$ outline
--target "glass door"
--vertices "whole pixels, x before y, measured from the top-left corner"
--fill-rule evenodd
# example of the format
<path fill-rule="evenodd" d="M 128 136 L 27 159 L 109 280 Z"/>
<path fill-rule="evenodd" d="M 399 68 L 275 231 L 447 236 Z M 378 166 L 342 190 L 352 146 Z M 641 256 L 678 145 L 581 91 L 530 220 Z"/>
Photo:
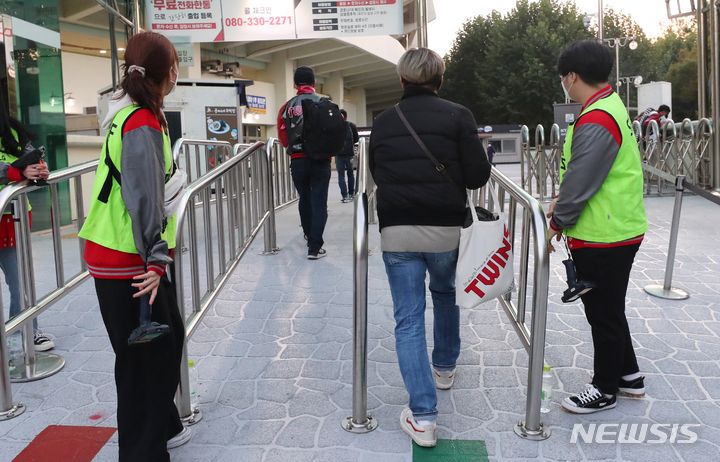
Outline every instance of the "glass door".
<path fill-rule="evenodd" d="M 9 15 L 1 15 L 3 35 L 0 39 L 0 53 L 4 61 L 0 74 L 0 91 L 11 115 L 24 124 L 38 139 L 32 143 L 36 147 L 45 146 L 46 150 L 45 160 L 51 171 L 68 166 L 60 42 L 60 33 Z M 33 207 L 33 231 L 51 228 L 50 199 L 47 189 L 42 189 L 29 194 L 29 199 Z M 61 214 L 60 220 L 62 226 L 71 223 L 69 187 L 68 183 L 59 185 Z"/>

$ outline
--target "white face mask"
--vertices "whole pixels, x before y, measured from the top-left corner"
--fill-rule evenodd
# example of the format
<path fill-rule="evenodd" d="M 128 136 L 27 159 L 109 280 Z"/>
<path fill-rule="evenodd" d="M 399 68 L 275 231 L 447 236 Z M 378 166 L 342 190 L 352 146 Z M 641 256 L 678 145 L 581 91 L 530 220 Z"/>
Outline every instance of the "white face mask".
<path fill-rule="evenodd" d="M 168 92 L 168 95 L 173 93 L 176 90 L 178 77 L 179 75 L 178 71 L 173 68 L 173 72 L 174 71 L 176 75 L 176 79 L 174 80 L 170 80 L 173 84 L 173 85 L 172 89 Z"/>
<path fill-rule="evenodd" d="M 561 85 L 563 89 L 565 95 L 568 100 L 570 100 L 572 99 L 569 94 L 569 90 L 571 89 L 574 84 L 574 83 L 570 85 L 570 88 L 566 89 L 564 85 L 564 81 L 566 80 L 569 75 L 568 73 L 561 81 Z"/>

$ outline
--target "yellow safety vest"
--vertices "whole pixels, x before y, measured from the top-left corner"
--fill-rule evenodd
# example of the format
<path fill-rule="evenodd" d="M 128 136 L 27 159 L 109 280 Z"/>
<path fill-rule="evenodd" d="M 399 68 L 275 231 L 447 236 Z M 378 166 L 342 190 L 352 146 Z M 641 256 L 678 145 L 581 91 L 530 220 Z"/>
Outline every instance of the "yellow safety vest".
<path fill-rule="evenodd" d="M 591 242 L 600 242 L 607 243 L 618 242 L 638 236 L 646 232 L 648 228 L 648 224 L 643 202 L 643 179 L 641 159 L 629 116 L 621 98 L 613 91 L 609 96 L 601 98 L 587 107 L 577 118 L 576 122 L 585 114 L 593 110 L 599 109 L 609 114 L 617 122 L 622 138 L 620 149 L 607 177 L 600 189 L 587 203 L 580 216 L 576 225 L 564 231 L 567 236 Z M 571 158 L 572 141 L 575 124 L 571 124 L 567 131 L 559 173 L 561 182 Z"/>
<path fill-rule="evenodd" d="M 19 158 L 17 157 L 5 152 L 0 146 L 0 162 L 4 162 L 10 164 L 17 160 Z M 16 140 L 19 141 L 19 138 L 15 129 L 10 128 Z M 28 198 L 28 211 L 33 210 Z M 0 190 L 7 186 L 9 185 L 0 185 Z M 4 214 L 11 214 L 11 212 L 7 212 Z"/>
<path fill-rule="evenodd" d="M 122 138 L 122 128 L 131 115 L 141 108 L 136 105 L 131 105 L 119 111 L 112 120 L 116 130 L 109 129 L 100 158 L 93 189 L 90 210 L 79 236 L 107 248 L 127 253 L 138 254 L 133 238 L 132 227 L 132 221 L 122 198 L 121 187 L 118 181 L 112 181 L 112 174 L 110 166 L 106 159 L 108 155 L 118 174 L 121 170 Z M 168 244 L 168 249 L 173 249 L 175 245 L 176 225 L 176 215 L 168 220 L 167 226 L 161 236 Z M 163 131 L 163 140 L 166 174 L 166 180 L 172 174 L 173 162 L 169 136 Z M 111 188 L 102 195 L 107 197 L 106 203 L 100 200 L 106 181 L 110 178 Z"/>

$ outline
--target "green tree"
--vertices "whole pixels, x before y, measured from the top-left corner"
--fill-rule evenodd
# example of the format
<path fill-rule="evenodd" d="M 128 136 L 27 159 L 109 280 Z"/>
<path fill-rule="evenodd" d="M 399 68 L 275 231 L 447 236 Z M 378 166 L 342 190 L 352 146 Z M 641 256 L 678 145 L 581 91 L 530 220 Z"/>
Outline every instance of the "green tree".
<path fill-rule="evenodd" d="M 519 0 L 513 10 L 503 17 L 497 11 L 484 18 L 478 17 L 465 23 L 446 59 L 447 70 L 441 96 L 467 106 L 473 113 L 478 123 L 508 124 L 518 123 L 530 126 L 541 123 L 547 126 L 553 122 L 553 102 L 564 102 L 564 97 L 556 71 L 558 54 L 572 41 L 591 38 L 593 34 L 583 26 L 583 15 L 572 2 L 562 2 L 558 0 L 542 0 L 532 3 L 527 0 Z"/>
<path fill-rule="evenodd" d="M 698 115 L 698 75 L 697 48 L 690 50 L 684 49 L 680 50 L 678 60 L 670 66 L 665 76 L 665 80 L 672 83 L 672 118 L 676 121 L 681 121 L 686 118 L 697 119 Z"/>

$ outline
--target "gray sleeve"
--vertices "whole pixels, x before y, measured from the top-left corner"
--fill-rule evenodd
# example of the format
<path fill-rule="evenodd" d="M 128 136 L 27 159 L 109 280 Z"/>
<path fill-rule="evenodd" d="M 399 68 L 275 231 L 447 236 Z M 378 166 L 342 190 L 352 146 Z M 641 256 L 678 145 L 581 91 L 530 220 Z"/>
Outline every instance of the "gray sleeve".
<path fill-rule="evenodd" d="M 9 184 L 10 181 L 8 175 L 8 171 L 10 167 L 10 163 L 0 162 L 0 185 L 5 185 Z"/>
<path fill-rule="evenodd" d="M 586 204 L 601 188 L 618 154 L 620 146 L 611 133 L 602 125 L 594 123 L 588 123 L 579 126 L 575 131 L 572 138 L 571 153 L 571 158 L 564 173 L 552 219 L 554 225 L 561 230 L 573 227 L 577 222 Z"/>
<path fill-rule="evenodd" d="M 121 187 L 122 197 L 132 221 L 132 231 L 136 248 L 145 263 L 159 263 L 163 265 L 171 262 L 167 242 L 161 238 L 161 233 L 164 211 L 165 164 L 162 133 L 146 125 L 126 133 L 123 137 L 121 163 Z"/>

